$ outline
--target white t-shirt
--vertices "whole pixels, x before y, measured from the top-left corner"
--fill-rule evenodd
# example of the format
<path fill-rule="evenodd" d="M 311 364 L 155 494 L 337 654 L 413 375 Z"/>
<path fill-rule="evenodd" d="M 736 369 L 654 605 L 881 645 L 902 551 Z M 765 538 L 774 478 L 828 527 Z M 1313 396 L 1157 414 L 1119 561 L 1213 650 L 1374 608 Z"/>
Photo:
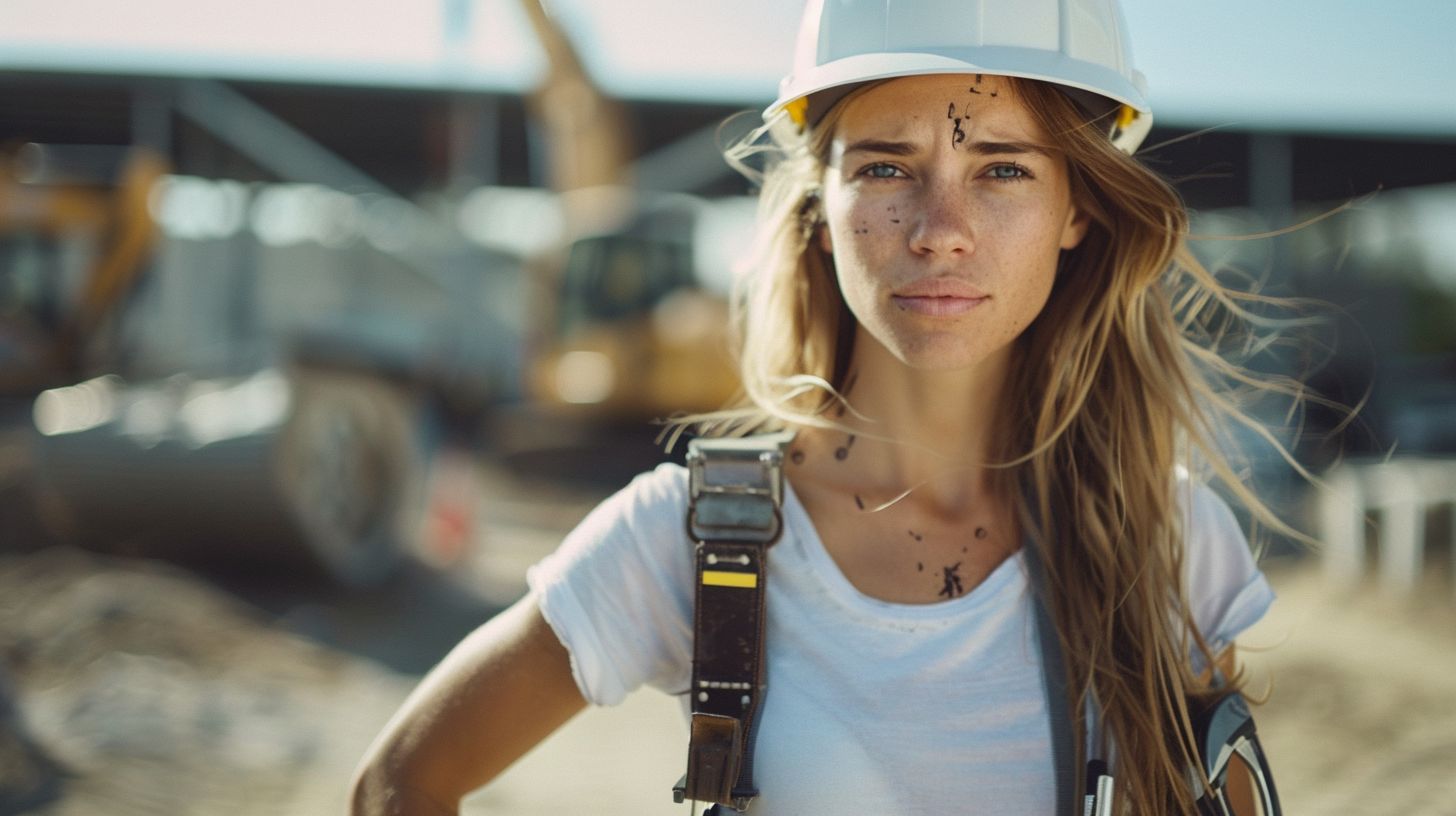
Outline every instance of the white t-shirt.
<path fill-rule="evenodd" d="M 769 553 L 767 595 L 767 689 L 757 737 L 753 777 L 761 793 L 748 812 L 759 816 L 865 813 L 910 816 L 953 813 L 1053 814 L 1054 764 L 1031 596 L 1021 554 L 1006 560 L 967 595 L 932 605 L 897 604 L 870 598 L 853 587 L 830 557 L 790 485 L 785 495 L 785 533 Z M 573 674 L 584 697 L 595 704 L 613 705 L 644 683 L 681 697 L 686 712 L 691 673 L 693 548 L 686 534 L 687 472 L 679 465 L 663 465 L 643 475 L 593 511 L 553 554 L 531 569 L 527 578 L 546 619 L 571 654 Z M 1188 590 L 1195 622 L 1216 650 L 1260 618 L 1274 599 L 1229 508 L 1206 487 L 1188 487 Z"/>

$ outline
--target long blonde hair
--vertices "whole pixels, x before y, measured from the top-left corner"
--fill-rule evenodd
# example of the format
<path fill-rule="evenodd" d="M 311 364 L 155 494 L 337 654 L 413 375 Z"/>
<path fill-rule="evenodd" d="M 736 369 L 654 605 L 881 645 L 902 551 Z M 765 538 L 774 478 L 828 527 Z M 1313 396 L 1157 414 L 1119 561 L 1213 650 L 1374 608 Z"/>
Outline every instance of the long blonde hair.
<path fill-rule="evenodd" d="M 1015 91 L 1067 162 L 1075 202 L 1092 220 L 1079 247 L 1065 252 L 1051 297 L 1040 315 L 1016 342 L 1009 401 L 1001 407 L 993 466 L 1045 568 L 1047 598 L 1062 641 L 1075 711 L 1093 694 L 1117 749 L 1120 808 L 1136 813 L 1194 813 L 1189 767 L 1198 767 L 1188 704 L 1215 693 L 1207 676 L 1194 674 L 1190 653 L 1210 667 L 1216 658 L 1192 620 L 1183 583 L 1183 515 L 1174 485 L 1179 466 L 1222 482 L 1261 522 L 1292 532 L 1241 483 L 1219 443 L 1229 422 L 1261 431 L 1240 409 L 1238 386 L 1294 391 L 1291 384 L 1260 380 L 1220 357 L 1216 347 L 1230 317 L 1249 316 L 1244 304 L 1271 299 L 1226 288 L 1187 249 L 1188 213 L 1175 189 L 1137 161 L 1114 148 L 1101 127 L 1051 84 L 1013 79 Z M 791 426 L 840 427 L 830 409 L 844 405 L 856 324 L 837 287 L 832 257 L 813 238 L 823 221 L 818 189 L 840 112 L 870 85 L 849 94 L 807 135 L 774 122 L 728 150 L 727 157 L 761 184 L 758 235 L 746 258 L 734 300 L 734 323 L 743 389 L 739 406 L 689 419 L 705 434 L 736 435 Z M 1241 688 L 1242 677 L 1223 678 L 1225 690 Z M 768 164 L 761 173 L 748 167 L 760 157 Z"/>

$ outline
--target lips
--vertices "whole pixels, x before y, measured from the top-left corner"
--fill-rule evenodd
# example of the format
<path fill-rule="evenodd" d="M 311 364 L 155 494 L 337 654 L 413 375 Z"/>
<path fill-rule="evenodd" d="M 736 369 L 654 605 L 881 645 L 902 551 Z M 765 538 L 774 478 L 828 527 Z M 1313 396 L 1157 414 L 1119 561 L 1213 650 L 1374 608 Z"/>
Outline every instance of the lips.
<path fill-rule="evenodd" d="M 966 281 L 952 277 L 921 278 L 892 292 L 892 300 L 900 309 L 930 316 L 953 316 L 966 313 L 989 300 L 990 296 Z"/>
<path fill-rule="evenodd" d="M 984 299 L 989 295 L 968 282 L 955 277 L 928 277 L 916 280 L 895 290 L 893 294 L 897 297 L 916 298 L 943 298 Z"/>

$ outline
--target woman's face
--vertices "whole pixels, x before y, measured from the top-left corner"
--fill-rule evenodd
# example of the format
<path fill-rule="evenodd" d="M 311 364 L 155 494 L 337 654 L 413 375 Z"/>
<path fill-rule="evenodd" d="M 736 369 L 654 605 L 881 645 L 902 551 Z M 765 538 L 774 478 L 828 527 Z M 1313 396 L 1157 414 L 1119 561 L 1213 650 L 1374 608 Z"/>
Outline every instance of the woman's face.
<path fill-rule="evenodd" d="M 1051 291 L 1060 251 L 1075 247 L 1085 234 L 1087 219 L 1073 206 L 1065 160 L 1042 151 L 1049 142 L 1005 78 L 988 75 L 934 75 L 896 79 L 881 84 L 848 102 L 836 126 L 822 190 L 827 226 L 819 235 L 825 249 L 833 254 L 840 288 L 861 329 L 902 362 L 923 371 L 967 368 L 1009 351 L 1011 342 L 1038 316 Z"/>

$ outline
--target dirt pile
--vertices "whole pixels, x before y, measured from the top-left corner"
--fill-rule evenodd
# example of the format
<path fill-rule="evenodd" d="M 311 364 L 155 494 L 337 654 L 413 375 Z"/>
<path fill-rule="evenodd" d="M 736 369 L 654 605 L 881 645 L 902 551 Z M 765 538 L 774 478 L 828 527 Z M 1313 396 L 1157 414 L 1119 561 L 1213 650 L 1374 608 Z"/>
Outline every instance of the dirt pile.
<path fill-rule="evenodd" d="M 1255 709 L 1256 720 L 1276 775 L 1286 812 L 1351 816 L 1449 816 L 1456 813 L 1456 600 L 1448 583 L 1437 581 L 1412 596 L 1390 596 L 1372 587 L 1334 588 L 1310 564 L 1289 570 L 1269 570 L 1279 598 L 1269 615 L 1240 639 L 1254 694 L 1270 689 L 1269 703 Z"/>
<path fill-rule="evenodd" d="M 0 558 L 0 813 L 142 816 L 342 813 L 351 769 L 416 679 L 311 642 L 181 570 L 54 550 Z M 1412 597 L 1390 598 L 1368 588 L 1334 590 L 1305 564 L 1269 572 L 1280 598 L 1268 617 L 1240 639 L 1255 695 L 1272 683 L 1271 699 L 1256 714 L 1288 813 L 1425 816 L 1456 815 L 1456 606 L 1448 584 Z M 643 691 L 622 707 L 588 711 L 471 800 L 467 813 L 556 814 L 589 803 L 602 814 L 681 813 L 665 792 L 683 758 L 684 731 L 676 700 Z M 50 795 L 50 803 L 27 809 L 18 803 Z M 624 735 L 632 735 L 633 750 L 619 750 Z"/>
<path fill-rule="evenodd" d="M 9 733 L 24 735 L 35 755 L 28 766 L 0 766 L 0 785 L 44 793 L 49 785 L 60 796 L 38 812 L 50 814 L 311 814 L 342 811 L 350 769 L 413 681 L 311 643 L 273 625 L 256 612 L 183 572 L 162 566 L 106 560 L 64 549 L 0 559 L 0 657 L 22 716 Z"/>

